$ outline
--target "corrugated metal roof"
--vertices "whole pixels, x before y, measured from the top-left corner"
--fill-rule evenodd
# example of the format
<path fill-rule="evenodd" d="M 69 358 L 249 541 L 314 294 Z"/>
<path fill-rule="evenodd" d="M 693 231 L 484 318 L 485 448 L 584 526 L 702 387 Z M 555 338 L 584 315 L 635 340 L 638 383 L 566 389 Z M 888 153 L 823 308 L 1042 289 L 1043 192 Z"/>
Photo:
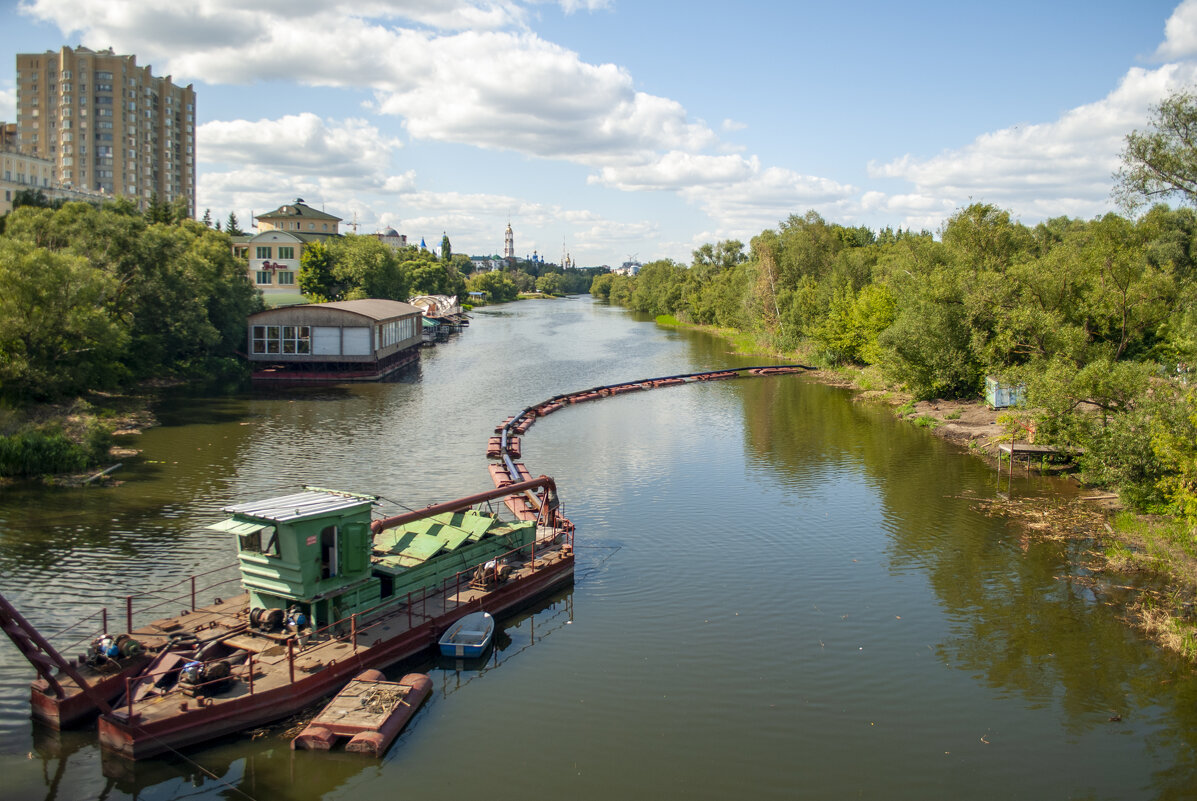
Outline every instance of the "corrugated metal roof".
<path fill-rule="evenodd" d="M 287 522 L 373 504 L 369 497 L 346 495 L 324 491 L 309 490 L 301 493 L 234 505 L 222 509 L 225 513 L 242 515 L 277 522 Z"/>
<path fill-rule="evenodd" d="M 420 309 L 404 302 L 380 299 L 363 299 L 361 300 L 343 301 L 314 304 L 291 305 L 280 309 L 270 309 L 250 315 L 250 322 L 282 310 L 289 312 L 306 309 L 332 309 L 362 316 L 375 321 L 382 321 L 402 317 L 422 314 Z"/>
<path fill-rule="evenodd" d="M 299 304 L 269 309 L 252 314 L 249 318 L 250 324 L 260 321 L 264 321 L 279 313 L 290 314 L 297 310 L 310 309 L 332 309 L 358 315 L 377 322 L 394 319 L 399 317 L 419 315 L 421 310 L 404 302 L 380 299 L 364 299 L 360 300 L 332 302 L 317 304 Z"/>
<path fill-rule="evenodd" d="M 341 301 L 317 304 L 321 308 L 333 308 L 360 314 L 378 320 L 413 314 L 423 314 L 420 309 L 410 304 L 399 301 L 380 299 L 360 299 L 362 300 Z"/>
<path fill-rule="evenodd" d="M 235 518 L 230 518 L 218 523 L 205 527 L 209 530 L 238 535 L 244 535 L 254 533 L 266 528 L 266 524 L 254 522 L 246 522 L 240 521 Z"/>

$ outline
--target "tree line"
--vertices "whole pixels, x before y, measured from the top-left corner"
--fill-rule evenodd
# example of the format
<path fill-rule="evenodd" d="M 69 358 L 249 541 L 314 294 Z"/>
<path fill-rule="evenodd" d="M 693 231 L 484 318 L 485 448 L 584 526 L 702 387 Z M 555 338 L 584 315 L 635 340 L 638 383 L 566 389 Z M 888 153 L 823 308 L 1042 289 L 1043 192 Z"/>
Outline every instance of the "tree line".
<path fill-rule="evenodd" d="M 452 253 L 448 236 L 443 237 L 440 257 L 425 248 L 410 246 L 394 249 L 374 237 L 351 234 L 322 242 L 309 243 L 303 248 L 297 282 L 302 293 L 314 302 L 374 298 L 402 300 L 418 295 L 449 295 L 464 300 L 468 292 L 481 292 L 489 303 L 515 300 L 521 293 L 574 294 L 586 293 L 590 288 L 591 271 L 545 265 L 528 261 L 515 263 L 496 271 L 476 271 L 474 262 L 466 255 Z"/>
<path fill-rule="evenodd" d="M 244 341 L 246 316 L 262 307 L 260 296 L 247 278 L 244 264 L 233 256 L 229 237 L 190 219 L 181 210 L 157 204 L 144 214 L 123 197 L 98 207 L 76 201 L 53 207 L 23 205 L 7 215 L 0 243 L 0 400 L 13 404 L 50 401 L 97 389 L 118 389 L 145 378 L 196 374 L 228 369 Z"/>
<path fill-rule="evenodd" d="M 1197 362 L 1197 217 L 1192 208 L 1156 204 L 1135 219 L 1113 213 L 1091 220 L 1059 217 L 1028 227 L 997 206 L 976 202 L 956 212 L 938 232 L 864 228 L 830 223 L 814 212 L 792 216 L 749 242 L 726 241 L 699 247 L 688 265 L 666 260 L 646 264 L 636 276 L 604 275 L 593 281 L 592 294 L 628 308 L 753 335 L 767 347 L 831 365 L 855 365 L 874 370 L 920 399 L 978 397 L 988 376 L 1025 388 L 1024 425 L 1036 432 L 1037 441 L 1061 445 L 1079 453 L 1080 467 L 1091 482 L 1117 487 L 1135 508 L 1178 513 L 1197 525 L 1197 392 L 1193 384 Z M 1182 201 L 1197 200 L 1183 180 L 1197 181 L 1197 153 L 1184 151 L 1183 129 L 1197 118 L 1195 98 L 1184 94 L 1157 107 L 1151 129 L 1128 136 L 1118 193 L 1145 203 L 1180 193 Z M 1169 173 L 1151 167 L 1152 157 L 1168 166 Z"/>

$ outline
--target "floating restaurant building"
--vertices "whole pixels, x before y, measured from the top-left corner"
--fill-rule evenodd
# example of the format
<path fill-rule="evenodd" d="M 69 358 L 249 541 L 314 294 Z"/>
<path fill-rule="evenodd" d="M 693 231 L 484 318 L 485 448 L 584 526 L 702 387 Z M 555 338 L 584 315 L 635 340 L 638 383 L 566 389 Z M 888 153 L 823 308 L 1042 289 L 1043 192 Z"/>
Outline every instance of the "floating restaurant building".
<path fill-rule="evenodd" d="M 419 308 L 403 302 L 378 299 L 358 300 L 288 306 L 270 309 L 250 315 L 248 322 L 248 358 L 254 367 L 254 380 L 309 381 L 364 381 L 381 379 L 417 359 L 422 337 L 422 314 Z"/>

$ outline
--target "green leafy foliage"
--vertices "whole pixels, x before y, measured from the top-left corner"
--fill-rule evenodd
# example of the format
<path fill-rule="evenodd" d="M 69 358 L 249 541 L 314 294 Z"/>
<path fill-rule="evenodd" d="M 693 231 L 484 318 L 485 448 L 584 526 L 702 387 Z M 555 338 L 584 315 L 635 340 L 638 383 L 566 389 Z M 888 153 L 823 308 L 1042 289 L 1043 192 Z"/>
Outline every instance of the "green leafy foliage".
<path fill-rule="evenodd" d="M 0 476 L 13 477 L 26 477 L 46 474 L 74 472 L 82 470 L 94 461 L 94 455 L 87 446 L 78 444 L 72 440 L 57 426 L 32 427 L 8 436 L 0 436 Z"/>
<path fill-rule="evenodd" d="M 94 389 L 119 387 L 132 378 L 211 371 L 214 361 L 231 358 L 243 344 L 246 316 L 261 307 L 260 297 L 248 280 L 242 263 L 233 257 L 229 237 L 196 222 L 180 218 L 172 206 L 162 210 L 173 221 L 152 223 L 127 201 L 119 200 L 102 208 L 71 202 L 59 208 L 22 207 L 11 214 L 0 242 L 0 377 L 0 397 L 19 403 L 50 400 Z"/>
<path fill-rule="evenodd" d="M 469 291 L 486 293 L 488 299 L 492 302 L 498 303 L 511 301 L 517 298 L 519 291 L 516 285 L 505 271 L 496 271 L 477 273 L 471 277 L 467 283 Z"/>

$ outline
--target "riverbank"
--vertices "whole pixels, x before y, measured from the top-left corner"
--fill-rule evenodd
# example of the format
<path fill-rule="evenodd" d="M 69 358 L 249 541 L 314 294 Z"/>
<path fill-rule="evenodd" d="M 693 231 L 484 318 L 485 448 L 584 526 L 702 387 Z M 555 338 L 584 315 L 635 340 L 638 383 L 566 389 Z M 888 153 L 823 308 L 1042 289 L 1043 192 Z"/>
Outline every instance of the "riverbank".
<path fill-rule="evenodd" d="M 1053 497 L 1021 498 L 1007 495 L 973 500 L 973 508 L 988 516 L 999 516 L 1018 526 L 1023 550 L 1033 541 L 1068 542 L 1071 565 L 1068 580 L 1087 588 L 1095 598 L 1118 609 L 1123 621 L 1162 647 L 1197 663 L 1197 543 L 1182 521 L 1162 516 L 1138 514 L 1125 509 L 1117 493 L 1082 484 L 1074 466 L 1065 461 L 1011 459 L 999 449 L 1014 439 L 1026 443 L 1031 412 L 990 409 L 983 399 L 915 401 L 911 395 L 887 383 L 875 367 L 818 368 L 805 374 L 809 380 L 854 391 L 854 402 L 885 404 L 893 409 L 896 416 L 962 448 L 998 469 L 1054 474 L 1074 481 L 1078 491 Z M 778 351 L 741 332 L 679 323 L 675 318 L 657 319 L 658 324 L 707 331 L 727 340 L 737 355 L 769 356 L 789 362 L 811 363 L 812 353 Z"/>
<path fill-rule="evenodd" d="M 147 393 L 120 394 L 95 392 L 68 402 L 35 405 L 18 409 L 0 409 L 0 487 L 21 480 L 37 480 L 54 486 L 80 486 L 97 483 L 120 483 L 112 474 L 122 461 L 137 456 L 140 450 L 116 443 L 115 439 L 137 435 L 157 422 L 150 408 L 151 396 Z"/>

